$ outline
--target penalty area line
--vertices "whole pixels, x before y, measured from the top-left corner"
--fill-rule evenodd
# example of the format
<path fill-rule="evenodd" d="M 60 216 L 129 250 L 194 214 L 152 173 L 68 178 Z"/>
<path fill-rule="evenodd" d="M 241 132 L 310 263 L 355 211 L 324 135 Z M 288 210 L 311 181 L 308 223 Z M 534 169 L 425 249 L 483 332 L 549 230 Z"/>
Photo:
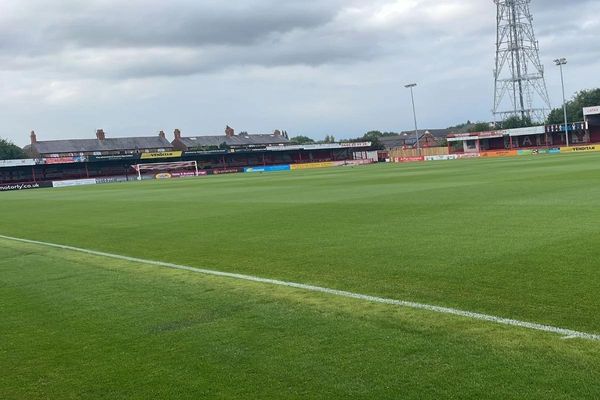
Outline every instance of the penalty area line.
<path fill-rule="evenodd" d="M 584 332 L 537 323 L 524 321 L 453 308 L 401 300 L 381 297 L 293 282 L 260 277 L 256 276 L 205 269 L 154 260 L 150 260 L 99 251 L 40 241 L 0 235 L 0 239 L 60 249 L 102 257 L 192 272 L 207 275 L 260 283 L 297 289 L 364 301 L 432 312 L 456 316 L 503 325 L 556 334 L 561 336 L 565 339 L 582 339 L 596 341 L 600 341 L 600 334 Z"/>

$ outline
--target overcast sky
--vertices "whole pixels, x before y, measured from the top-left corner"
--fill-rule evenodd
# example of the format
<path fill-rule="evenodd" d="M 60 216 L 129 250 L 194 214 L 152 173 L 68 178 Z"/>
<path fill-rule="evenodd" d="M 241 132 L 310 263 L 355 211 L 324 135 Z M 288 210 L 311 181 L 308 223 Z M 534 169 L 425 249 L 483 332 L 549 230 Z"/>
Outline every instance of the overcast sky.
<path fill-rule="evenodd" d="M 331 133 L 337 138 L 355 137 L 370 129 L 399 130 L 412 129 L 410 98 L 404 83 L 419 82 L 415 92 L 420 126 L 430 128 L 444 127 L 467 120 L 491 120 L 495 31 L 495 7 L 492 0 L 237 0 L 228 2 L 221 0 L 0 0 L 0 135 L 22 146 L 29 141 L 29 131 L 35 128 L 39 140 L 94 137 L 96 128 L 103 128 L 109 136 L 149 136 L 165 129 L 170 138 L 177 127 L 186 135 L 221 134 L 228 123 L 239 132 L 264 133 L 278 129 L 319 138 Z M 596 0 L 533 0 L 532 7 L 552 105 L 561 104 L 560 77 L 551 60 L 559 56 L 567 57 L 566 84 L 569 95 L 577 90 L 600 86 L 600 2 Z"/>

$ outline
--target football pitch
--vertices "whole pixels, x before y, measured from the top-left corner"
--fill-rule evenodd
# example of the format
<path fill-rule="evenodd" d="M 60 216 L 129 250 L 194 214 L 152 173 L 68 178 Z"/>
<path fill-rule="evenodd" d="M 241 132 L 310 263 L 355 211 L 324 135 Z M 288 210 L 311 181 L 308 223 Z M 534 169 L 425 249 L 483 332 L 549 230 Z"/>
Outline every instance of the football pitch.
<path fill-rule="evenodd" d="M 486 159 L 222 176 L 0 193 L 0 235 L 42 242 L 38 243 L 0 239 L 0 399 L 87 399 L 212 398 L 311 399 L 536 398 L 541 399 L 600 398 L 600 311 L 600 154 L 577 154 L 503 159 Z M 513 325 L 470 317 L 469 313 L 516 321 Z M 415 308 L 395 300 L 442 308 Z M 559 329 L 582 333 L 580 337 L 566 337 Z M 546 331 L 519 325 L 547 326 Z M 71 246 L 77 249 L 54 247 L 43 243 Z M 460 316 L 442 310 L 464 311 Z M 353 298 L 329 290 L 358 295 Z M 328 289 L 315 291 L 301 285 Z M 385 302 L 370 301 L 368 295 Z"/>

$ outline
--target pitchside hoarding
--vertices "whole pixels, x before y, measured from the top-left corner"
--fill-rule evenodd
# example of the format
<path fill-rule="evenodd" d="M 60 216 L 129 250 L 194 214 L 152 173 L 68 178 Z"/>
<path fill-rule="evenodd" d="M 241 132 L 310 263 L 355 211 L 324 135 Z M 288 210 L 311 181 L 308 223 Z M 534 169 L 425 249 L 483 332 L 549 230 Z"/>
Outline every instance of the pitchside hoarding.
<path fill-rule="evenodd" d="M 52 185 L 54 188 L 65 187 L 81 186 L 88 185 L 94 185 L 97 183 L 96 179 L 92 178 L 90 179 L 78 179 L 74 180 L 54 181 L 53 180 Z"/>
<path fill-rule="evenodd" d="M 495 158 L 502 157 L 508 157 L 517 156 L 518 154 L 516 150 L 500 150 L 496 151 L 486 151 L 481 153 L 481 157 Z"/>
<path fill-rule="evenodd" d="M 244 168 L 244 172 L 247 173 L 274 172 L 283 171 L 287 171 L 291 170 L 291 166 L 289 165 L 277 165 L 273 166 L 266 166 L 250 167 Z"/>
<path fill-rule="evenodd" d="M 47 188 L 52 187 L 52 182 L 40 182 L 38 183 L 29 183 L 7 184 L 0 184 L 0 192 L 7 191 L 15 191 L 32 189 Z"/>
<path fill-rule="evenodd" d="M 583 146 L 561 147 L 560 150 L 561 153 L 584 152 L 600 152 L 600 146 L 598 145 L 583 145 Z"/>
<path fill-rule="evenodd" d="M 334 162 L 317 162 L 313 163 L 309 163 L 293 164 L 291 166 L 292 171 L 293 170 L 309 169 L 326 168 L 334 166 Z"/>
<path fill-rule="evenodd" d="M 425 157 L 423 156 L 411 156 L 409 157 L 400 157 L 395 159 L 397 163 L 403 163 L 420 162 L 425 161 Z"/>

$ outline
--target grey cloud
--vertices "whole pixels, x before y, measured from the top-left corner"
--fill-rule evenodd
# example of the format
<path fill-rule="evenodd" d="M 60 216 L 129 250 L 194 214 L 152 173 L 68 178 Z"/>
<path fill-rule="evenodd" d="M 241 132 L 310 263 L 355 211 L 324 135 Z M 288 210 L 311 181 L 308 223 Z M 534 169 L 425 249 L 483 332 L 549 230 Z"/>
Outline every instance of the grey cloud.
<path fill-rule="evenodd" d="M 51 26 L 48 30 L 51 38 L 84 47 L 186 46 L 191 47 L 211 45 L 247 45 L 265 38 L 272 34 L 278 34 L 296 29 L 308 29 L 320 26 L 331 20 L 335 13 L 335 9 L 331 8 L 306 5 L 296 2 L 284 2 L 277 5 L 263 1 L 253 3 L 251 7 L 206 6 L 201 3 L 190 3 L 183 6 L 177 2 L 162 3 L 152 8 L 142 6 L 138 9 L 130 4 L 118 12 L 113 8 L 96 10 L 94 14 L 84 13 L 67 18 L 58 25 Z"/>
<path fill-rule="evenodd" d="M 194 47 L 212 45 L 247 45 L 275 34 L 279 34 L 299 29 L 309 29 L 324 25 L 334 17 L 338 8 L 338 1 L 314 2 L 286 1 L 278 2 L 267 0 L 228 3 L 217 1 L 198 2 L 181 0 L 168 2 L 138 1 L 92 1 L 77 3 L 72 1 L 57 3 L 29 2 L 30 6 L 11 18 L 0 17 L 0 46 L 15 51 L 41 51 L 45 48 L 86 47 L 96 48 L 117 47 L 146 47 L 177 46 Z"/>
<path fill-rule="evenodd" d="M 194 2 L 182 0 L 167 3 L 163 2 L 134 1 L 125 5 L 120 2 L 59 3 L 56 7 L 40 4 L 41 12 L 47 17 L 37 21 L 34 8 L 0 24 L 0 58 L 4 69 L 48 69 L 56 66 L 56 73 L 90 73 L 100 77 L 123 78 L 172 75 L 178 76 L 249 64 L 270 66 L 293 65 L 316 65 L 343 60 L 360 59 L 370 55 L 377 46 L 367 42 L 370 36 L 337 32 L 332 23 L 340 9 L 338 0 L 317 2 L 295 1 L 278 2 L 263 0 L 228 5 L 222 2 Z M 156 53 L 166 54 L 163 58 L 152 59 Z M 89 64 L 95 59 L 104 59 L 93 65 Z M 112 54 L 116 55 L 113 59 L 105 60 Z M 133 59 L 127 55 L 141 56 Z M 178 57 L 178 52 L 185 56 Z"/>

